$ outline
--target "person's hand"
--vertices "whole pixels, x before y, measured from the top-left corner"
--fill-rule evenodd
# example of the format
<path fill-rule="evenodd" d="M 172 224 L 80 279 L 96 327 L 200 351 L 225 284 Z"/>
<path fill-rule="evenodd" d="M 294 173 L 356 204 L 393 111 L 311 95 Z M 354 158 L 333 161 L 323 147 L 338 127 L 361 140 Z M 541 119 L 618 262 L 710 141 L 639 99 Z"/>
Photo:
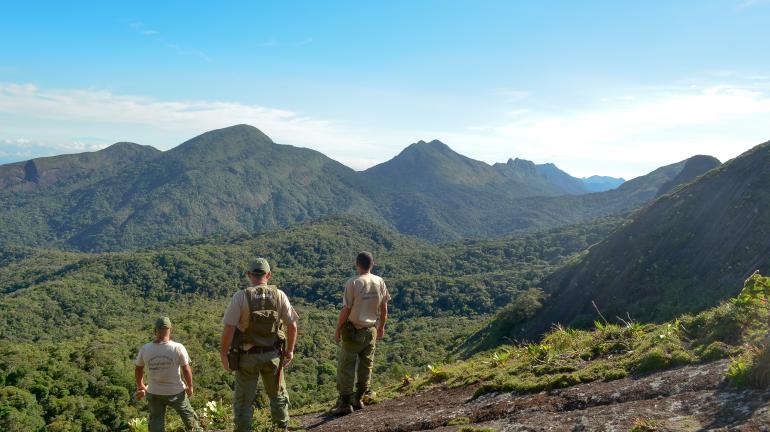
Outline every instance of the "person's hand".
<path fill-rule="evenodd" d="M 192 397 L 193 393 L 193 387 L 191 386 L 187 386 L 185 389 L 185 391 L 188 397 Z"/>
<path fill-rule="evenodd" d="M 378 340 L 382 340 L 384 338 L 385 332 L 384 327 L 378 327 L 377 330 L 377 338 Z"/>
<path fill-rule="evenodd" d="M 335 341 L 338 345 L 339 344 L 341 340 L 341 331 L 338 327 L 335 332 L 335 337 L 334 335 Z"/>
<path fill-rule="evenodd" d="M 287 351 L 283 353 L 284 357 L 284 366 L 288 366 L 292 361 L 294 357 L 294 352 L 292 351 Z"/>
<path fill-rule="evenodd" d="M 146 395 L 146 387 L 144 386 L 140 386 L 142 387 L 138 387 L 136 393 L 135 392 L 135 397 L 137 401 L 141 401 Z"/>
<path fill-rule="evenodd" d="M 221 363 L 225 371 L 229 372 L 233 372 L 232 371 L 229 367 L 229 361 L 227 355 L 228 354 L 220 354 Z"/>

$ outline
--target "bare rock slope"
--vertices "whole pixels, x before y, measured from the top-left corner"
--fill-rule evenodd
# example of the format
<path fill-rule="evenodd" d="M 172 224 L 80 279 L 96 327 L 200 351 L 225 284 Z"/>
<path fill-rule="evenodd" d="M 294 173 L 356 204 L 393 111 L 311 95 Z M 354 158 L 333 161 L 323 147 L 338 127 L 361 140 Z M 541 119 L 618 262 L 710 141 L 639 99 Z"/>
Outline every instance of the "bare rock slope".
<path fill-rule="evenodd" d="M 486 395 L 474 400 L 473 395 L 475 388 L 445 389 L 431 389 L 412 395 L 385 401 L 348 416 L 334 419 L 320 414 L 304 416 L 299 420 L 308 431 L 355 431 L 359 432 L 493 430 L 500 431 L 629 431 L 635 426 L 648 428 L 639 430 L 692 431 L 717 430 L 770 431 L 770 391 L 733 389 L 724 382 L 728 361 L 720 361 L 704 365 L 689 366 L 636 378 L 627 378 L 615 381 L 590 383 L 559 390 L 523 395 L 504 393 Z"/>

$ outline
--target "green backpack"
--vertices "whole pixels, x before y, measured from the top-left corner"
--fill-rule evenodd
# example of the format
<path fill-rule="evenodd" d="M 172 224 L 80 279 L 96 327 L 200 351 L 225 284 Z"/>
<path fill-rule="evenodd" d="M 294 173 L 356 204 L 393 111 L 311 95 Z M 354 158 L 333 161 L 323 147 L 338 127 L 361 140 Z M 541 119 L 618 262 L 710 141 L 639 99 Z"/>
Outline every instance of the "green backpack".
<path fill-rule="evenodd" d="M 276 286 L 258 286 L 244 289 L 245 294 L 249 305 L 250 313 L 249 324 L 243 335 L 243 342 L 253 344 L 258 347 L 274 347 L 280 345 L 278 344 L 286 338 L 281 324 L 280 315 L 278 311 L 278 290 Z"/>

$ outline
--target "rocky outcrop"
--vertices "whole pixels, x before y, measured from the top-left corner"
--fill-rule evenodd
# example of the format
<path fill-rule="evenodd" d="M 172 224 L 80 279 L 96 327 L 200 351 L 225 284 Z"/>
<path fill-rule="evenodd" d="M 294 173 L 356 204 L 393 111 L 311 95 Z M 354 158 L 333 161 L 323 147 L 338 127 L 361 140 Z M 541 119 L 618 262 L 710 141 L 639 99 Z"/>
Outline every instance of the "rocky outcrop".
<path fill-rule="evenodd" d="M 724 382 L 728 361 L 721 361 L 704 365 L 690 366 L 640 377 L 629 378 L 607 382 L 595 382 L 553 391 L 522 395 L 509 393 L 491 394 L 473 399 L 474 387 L 455 389 L 430 389 L 417 394 L 386 401 L 346 417 L 335 419 L 319 415 L 309 415 L 299 419 L 307 430 L 320 432 L 331 431 L 383 432 L 388 431 L 457 431 L 465 427 L 480 428 L 503 431 L 629 431 L 636 425 L 644 425 L 652 430 L 681 431 L 722 430 L 761 431 L 770 428 L 770 391 L 732 389 Z"/>

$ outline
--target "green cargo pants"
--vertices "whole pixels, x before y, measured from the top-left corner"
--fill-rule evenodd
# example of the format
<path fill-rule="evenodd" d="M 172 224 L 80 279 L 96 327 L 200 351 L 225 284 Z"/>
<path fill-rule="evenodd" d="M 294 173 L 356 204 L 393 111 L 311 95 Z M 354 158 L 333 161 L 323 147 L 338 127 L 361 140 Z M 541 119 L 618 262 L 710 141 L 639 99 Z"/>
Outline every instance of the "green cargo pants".
<path fill-rule="evenodd" d="M 165 418 L 167 406 L 173 408 L 181 418 L 187 431 L 198 432 L 202 432 L 197 415 L 193 409 L 184 391 L 176 395 L 159 395 L 148 393 L 146 395 L 149 411 L 149 415 L 148 428 L 149 432 L 165 432 Z"/>
<path fill-rule="evenodd" d="M 359 399 L 365 395 L 370 389 L 377 335 L 376 328 L 358 329 L 348 322 L 341 331 L 341 344 L 339 352 L 337 375 L 337 388 L 341 400 L 350 403 L 353 396 L 354 385 L 356 389 L 355 398 Z"/>
<path fill-rule="evenodd" d="M 239 368 L 235 373 L 235 379 L 233 405 L 235 432 L 246 432 L 251 431 L 253 418 L 253 406 L 255 401 L 257 387 L 260 376 L 266 393 L 270 401 L 271 414 L 274 424 L 282 428 L 287 427 L 289 420 L 289 397 L 282 374 L 280 385 L 276 385 L 277 375 L 280 358 L 278 352 L 252 354 L 241 354 Z"/>

